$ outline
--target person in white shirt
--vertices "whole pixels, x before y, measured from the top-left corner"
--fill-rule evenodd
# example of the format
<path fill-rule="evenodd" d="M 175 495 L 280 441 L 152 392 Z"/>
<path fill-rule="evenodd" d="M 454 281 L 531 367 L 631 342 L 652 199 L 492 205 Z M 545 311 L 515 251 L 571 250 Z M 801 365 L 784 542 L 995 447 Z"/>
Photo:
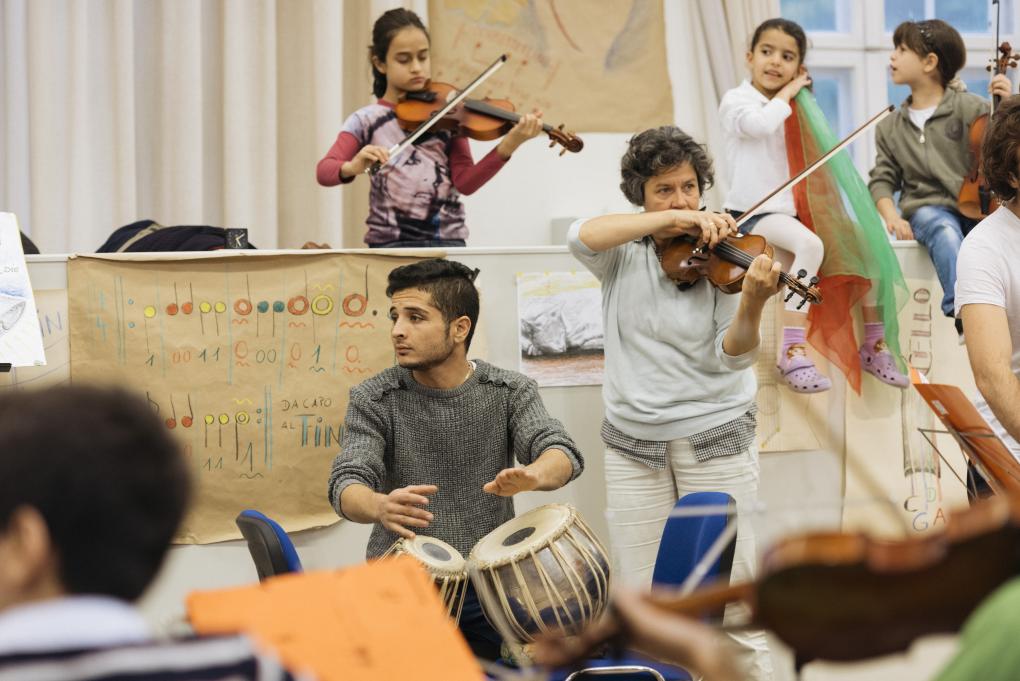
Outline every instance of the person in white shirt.
<path fill-rule="evenodd" d="M 980 334 L 968 332 L 966 345 L 976 384 L 981 395 L 977 408 L 1018 460 L 1020 456 L 1020 322 L 1020 177 L 1020 97 L 1015 96 L 1007 100 L 996 110 L 982 146 L 982 154 L 985 179 L 1001 203 L 999 208 L 977 225 L 963 241 L 958 258 L 955 297 L 955 313 L 963 320 L 964 329 L 980 330 Z"/>
<path fill-rule="evenodd" d="M 725 152 L 728 190 L 723 206 L 733 217 L 739 217 L 790 176 L 785 125 L 793 110 L 789 102 L 811 82 L 804 64 L 807 42 L 803 29 L 797 23 L 781 18 L 764 21 L 755 31 L 746 58 L 751 78 L 724 95 L 720 105 L 720 122 L 725 134 Z M 773 198 L 755 215 L 741 225 L 742 233 L 754 232 L 792 256 L 791 273 L 806 272 L 806 279 L 818 275 L 825 255 L 823 240 L 810 228 L 799 221 L 792 189 Z M 803 393 L 821 392 L 831 388 L 831 380 L 819 371 L 807 353 L 807 311 L 796 296 L 785 303 L 782 340 L 778 348 L 777 369 L 784 382 L 795 391 Z M 865 339 L 860 348 L 861 368 L 888 384 L 903 388 L 909 383 L 884 343 L 885 330 L 873 293 L 869 293 L 863 307 Z"/>
<path fill-rule="evenodd" d="M 64 386 L 42 390 L 10 392 L 0 398 L 0 681 L 31 678 L 40 681 L 179 679 L 283 681 L 292 677 L 272 659 L 256 654 L 247 638 L 228 637 L 157 643 L 133 602 L 144 592 L 158 571 L 190 498 L 191 483 L 188 465 L 175 440 L 141 398 L 118 389 Z"/>

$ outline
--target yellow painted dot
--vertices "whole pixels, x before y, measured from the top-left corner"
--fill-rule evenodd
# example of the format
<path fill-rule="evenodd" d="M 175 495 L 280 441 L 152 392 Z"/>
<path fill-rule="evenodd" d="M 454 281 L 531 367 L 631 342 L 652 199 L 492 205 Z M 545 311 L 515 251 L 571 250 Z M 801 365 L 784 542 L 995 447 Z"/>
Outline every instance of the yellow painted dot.
<path fill-rule="evenodd" d="M 214 423 L 215 419 L 214 415 L 208 414 L 204 416 L 204 420 L 207 425 L 210 425 Z"/>
<path fill-rule="evenodd" d="M 224 413 L 222 413 L 219 417 L 219 422 L 222 424 L 226 424 L 230 421 L 228 414 Z"/>
<path fill-rule="evenodd" d="M 214 309 L 218 313 L 223 313 L 226 309 L 226 305 L 223 301 L 219 301 L 215 303 Z"/>
<path fill-rule="evenodd" d="M 144 308 L 144 316 L 147 318 L 151 318 L 155 317 L 156 313 L 156 307 L 149 305 Z"/>
<path fill-rule="evenodd" d="M 206 313 L 210 312 L 212 308 L 211 304 L 207 301 L 202 301 L 199 306 L 201 312 Z"/>

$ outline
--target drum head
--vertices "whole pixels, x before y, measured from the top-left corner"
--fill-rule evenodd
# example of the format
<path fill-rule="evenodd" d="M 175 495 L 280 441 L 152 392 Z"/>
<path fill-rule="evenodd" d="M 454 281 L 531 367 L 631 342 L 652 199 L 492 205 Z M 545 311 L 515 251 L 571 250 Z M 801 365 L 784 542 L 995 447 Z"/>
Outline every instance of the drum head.
<path fill-rule="evenodd" d="M 427 566 L 441 572 L 459 572 L 465 570 L 465 559 L 458 551 L 448 544 L 432 537 L 418 535 L 412 540 L 404 540 L 404 551 Z"/>
<path fill-rule="evenodd" d="M 501 525 L 481 539 L 471 552 L 471 558 L 483 564 L 498 563 L 510 559 L 514 556 L 533 548 L 541 548 L 562 534 L 570 524 L 574 514 L 570 506 L 559 504 L 549 504 L 532 510 Z"/>

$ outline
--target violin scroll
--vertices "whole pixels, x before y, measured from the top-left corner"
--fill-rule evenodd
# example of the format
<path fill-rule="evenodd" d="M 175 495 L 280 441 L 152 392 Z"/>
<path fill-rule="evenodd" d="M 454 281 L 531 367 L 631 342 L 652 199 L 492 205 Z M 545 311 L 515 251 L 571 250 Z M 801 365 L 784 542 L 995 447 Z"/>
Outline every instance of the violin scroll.
<path fill-rule="evenodd" d="M 560 153 L 560 157 L 568 151 L 575 153 L 580 152 L 583 148 L 583 141 L 571 131 L 564 131 L 564 124 L 561 123 L 559 126 L 554 128 L 550 127 L 546 131 L 550 139 L 550 148 L 554 147 L 558 142 L 563 148 Z"/>
<path fill-rule="evenodd" d="M 1020 59 L 1020 53 L 1014 52 L 1012 46 L 1008 41 L 1003 41 L 998 48 L 998 57 L 991 58 L 986 66 L 986 71 L 996 74 L 1004 73 L 1009 68 L 1016 68 Z"/>

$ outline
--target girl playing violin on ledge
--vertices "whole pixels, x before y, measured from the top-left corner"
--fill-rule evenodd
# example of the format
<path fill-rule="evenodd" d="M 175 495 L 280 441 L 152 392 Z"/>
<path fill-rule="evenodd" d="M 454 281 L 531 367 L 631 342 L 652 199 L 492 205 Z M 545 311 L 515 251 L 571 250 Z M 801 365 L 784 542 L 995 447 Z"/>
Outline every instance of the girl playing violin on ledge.
<path fill-rule="evenodd" d="M 468 232 L 459 196 L 472 194 L 496 174 L 521 144 L 542 132 L 541 112 L 524 116 L 480 162 L 474 164 L 467 138 L 442 131 L 431 131 L 393 163 L 385 166 L 371 178 L 370 204 L 365 241 L 371 247 L 395 247 L 464 246 Z M 389 160 L 388 149 L 407 135 L 397 122 L 394 107 L 407 93 L 426 89 L 431 74 L 429 34 L 419 17 L 409 10 L 395 9 L 386 12 L 374 23 L 370 55 L 374 78 L 373 89 L 378 101 L 355 112 L 345 121 L 336 141 L 317 167 L 317 180 L 323 187 L 350 183 L 376 162 L 385 163 Z"/>
<path fill-rule="evenodd" d="M 765 302 L 777 292 L 780 269 L 767 255 L 758 256 L 749 266 L 739 295 L 725 294 L 704 279 L 684 288 L 674 284 L 660 265 L 660 253 L 670 238 L 686 234 L 711 247 L 737 232 L 731 215 L 700 211 L 702 191 L 713 183 L 712 161 L 704 148 L 675 126 L 664 126 L 634 135 L 622 160 L 622 191 L 643 213 L 606 215 L 573 223 L 567 241 L 572 254 L 601 280 L 605 331 L 604 423 L 607 512 L 616 573 L 626 583 L 648 587 L 665 521 L 678 498 L 693 491 L 726 491 L 736 500 L 738 528 L 732 574 L 734 582 L 752 578 L 756 562 L 753 531 L 748 514 L 757 499 L 759 467 L 754 438 L 755 363 L 759 345 L 759 326 Z M 771 660 L 763 632 L 746 632 L 734 635 L 752 661 L 756 679 L 772 678 Z"/>

